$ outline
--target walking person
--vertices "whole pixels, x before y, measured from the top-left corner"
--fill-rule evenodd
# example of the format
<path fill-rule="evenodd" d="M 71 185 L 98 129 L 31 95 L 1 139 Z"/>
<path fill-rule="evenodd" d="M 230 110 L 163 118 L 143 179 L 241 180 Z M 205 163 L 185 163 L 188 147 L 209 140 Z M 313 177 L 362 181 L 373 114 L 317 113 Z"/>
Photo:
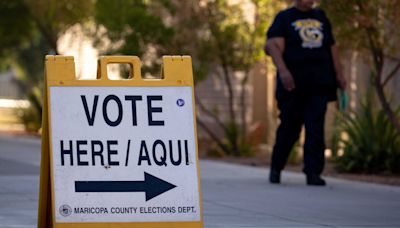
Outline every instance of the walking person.
<path fill-rule="evenodd" d="M 291 150 L 298 139 L 303 125 L 305 126 L 304 161 L 304 172 L 306 176 L 306 184 L 311 185 L 323 186 L 327 183 L 320 176 L 324 168 L 325 159 L 324 154 L 325 149 L 324 136 L 324 122 L 328 102 L 336 99 L 336 91 L 338 86 L 345 90 L 346 82 L 343 76 L 338 57 L 338 53 L 329 20 L 322 10 L 314 7 L 317 0 L 294 0 L 294 6 L 278 13 L 267 33 L 267 42 L 265 48 L 266 54 L 270 55 L 277 69 L 277 80 L 276 97 L 280 114 L 280 124 L 276 133 L 276 139 L 272 154 L 270 175 L 269 179 L 271 183 L 280 183 L 281 172 L 284 168 Z"/>

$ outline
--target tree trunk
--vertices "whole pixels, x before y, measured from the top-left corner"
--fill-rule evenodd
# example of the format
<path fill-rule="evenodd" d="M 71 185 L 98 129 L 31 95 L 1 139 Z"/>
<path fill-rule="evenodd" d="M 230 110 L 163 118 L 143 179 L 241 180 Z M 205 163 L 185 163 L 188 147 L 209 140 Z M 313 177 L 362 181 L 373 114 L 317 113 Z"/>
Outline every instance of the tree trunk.
<path fill-rule="evenodd" d="M 389 75 L 382 84 L 382 77 L 384 65 L 383 47 L 381 47 L 374 37 L 375 31 L 373 28 L 366 28 L 366 32 L 369 44 L 370 51 L 372 56 L 375 68 L 375 76 L 373 79 L 374 86 L 378 96 L 378 98 L 384 111 L 390 122 L 395 128 L 400 135 L 400 125 L 397 118 L 388 101 L 385 94 L 383 86 L 391 79 L 393 73 L 393 76 L 398 69 L 396 66 L 393 72 L 389 74 Z"/>
<path fill-rule="evenodd" d="M 214 119 L 215 123 L 219 126 L 225 131 L 227 131 L 226 127 L 218 115 L 214 113 L 210 110 L 203 104 L 201 100 L 197 95 L 195 92 L 195 96 L 196 102 L 199 107 L 203 112 L 209 116 Z"/>
<path fill-rule="evenodd" d="M 394 126 L 397 131 L 398 134 L 400 134 L 400 125 L 396 116 L 385 96 L 384 89 L 380 81 L 380 77 L 376 77 L 374 82 L 374 86 L 378 96 L 378 98 L 381 104 L 383 109 L 392 125 Z"/>
<path fill-rule="evenodd" d="M 241 131 L 242 140 L 246 140 L 247 130 L 246 114 L 247 108 L 245 100 L 246 98 L 246 87 L 249 76 L 249 70 L 246 70 L 243 80 L 241 82 L 240 104 L 241 112 L 241 122 L 242 126 Z"/>
<path fill-rule="evenodd" d="M 238 128 L 236 120 L 236 116 L 234 108 L 234 95 L 231 78 L 227 64 L 224 62 L 224 58 L 221 57 L 223 72 L 224 77 L 226 85 L 228 89 L 228 99 L 229 105 L 230 119 L 228 125 L 228 131 L 232 131 L 227 133 L 228 136 L 230 135 L 232 137 L 227 137 L 230 143 L 232 148 L 232 153 L 237 156 L 239 155 L 238 136 Z"/>
<path fill-rule="evenodd" d="M 222 64 L 224 79 L 227 86 L 228 92 L 228 98 L 229 108 L 230 118 L 232 122 L 236 123 L 236 117 L 234 107 L 234 96 L 231 79 L 230 78 L 231 76 L 229 72 L 228 66 L 224 63 Z"/>
<path fill-rule="evenodd" d="M 203 128 L 211 138 L 212 140 L 216 142 L 219 148 L 226 154 L 230 154 L 231 152 L 226 146 L 214 132 L 210 129 L 208 127 L 198 116 L 197 119 L 196 117 L 197 121 L 198 125 Z"/>

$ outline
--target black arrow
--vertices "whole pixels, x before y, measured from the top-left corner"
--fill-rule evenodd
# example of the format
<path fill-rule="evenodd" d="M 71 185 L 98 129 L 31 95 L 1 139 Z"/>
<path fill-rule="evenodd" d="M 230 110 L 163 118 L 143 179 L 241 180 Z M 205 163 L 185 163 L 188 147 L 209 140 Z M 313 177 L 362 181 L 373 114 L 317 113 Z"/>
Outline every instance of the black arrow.
<path fill-rule="evenodd" d="M 176 187 L 176 186 L 172 184 L 154 176 L 144 172 L 144 181 L 75 181 L 75 192 L 145 192 L 147 201 L 159 195 Z"/>

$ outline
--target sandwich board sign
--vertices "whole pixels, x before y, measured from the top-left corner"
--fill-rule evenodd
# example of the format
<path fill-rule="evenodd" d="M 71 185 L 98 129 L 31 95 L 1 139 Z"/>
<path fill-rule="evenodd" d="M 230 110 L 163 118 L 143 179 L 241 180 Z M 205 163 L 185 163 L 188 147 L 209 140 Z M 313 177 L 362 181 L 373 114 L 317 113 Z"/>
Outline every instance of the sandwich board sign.
<path fill-rule="evenodd" d="M 187 56 L 163 56 L 162 78 L 158 79 L 144 79 L 141 75 L 140 60 L 135 56 L 107 56 L 99 58 L 97 80 L 76 80 L 73 56 L 46 56 L 45 84 L 42 137 L 42 159 L 41 164 L 38 227 L 115 227 L 203 227 L 202 216 L 196 129 L 194 110 L 193 81 L 191 58 Z M 107 73 L 107 64 L 129 64 L 131 79 L 109 80 Z"/>

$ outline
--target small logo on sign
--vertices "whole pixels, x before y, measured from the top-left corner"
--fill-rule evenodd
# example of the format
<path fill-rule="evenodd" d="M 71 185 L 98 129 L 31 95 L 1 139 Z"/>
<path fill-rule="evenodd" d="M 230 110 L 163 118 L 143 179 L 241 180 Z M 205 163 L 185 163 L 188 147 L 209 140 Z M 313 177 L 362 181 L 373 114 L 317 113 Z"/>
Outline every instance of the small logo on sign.
<path fill-rule="evenodd" d="M 68 205 L 65 204 L 63 205 L 59 208 L 59 212 L 62 216 L 67 217 L 71 215 L 72 213 L 72 208 Z"/>
<path fill-rule="evenodd" d="M 176 102 L 176 104 L 180 107 L 184 106 L 185 102 L 183 99 L 178 99 Z"/>

